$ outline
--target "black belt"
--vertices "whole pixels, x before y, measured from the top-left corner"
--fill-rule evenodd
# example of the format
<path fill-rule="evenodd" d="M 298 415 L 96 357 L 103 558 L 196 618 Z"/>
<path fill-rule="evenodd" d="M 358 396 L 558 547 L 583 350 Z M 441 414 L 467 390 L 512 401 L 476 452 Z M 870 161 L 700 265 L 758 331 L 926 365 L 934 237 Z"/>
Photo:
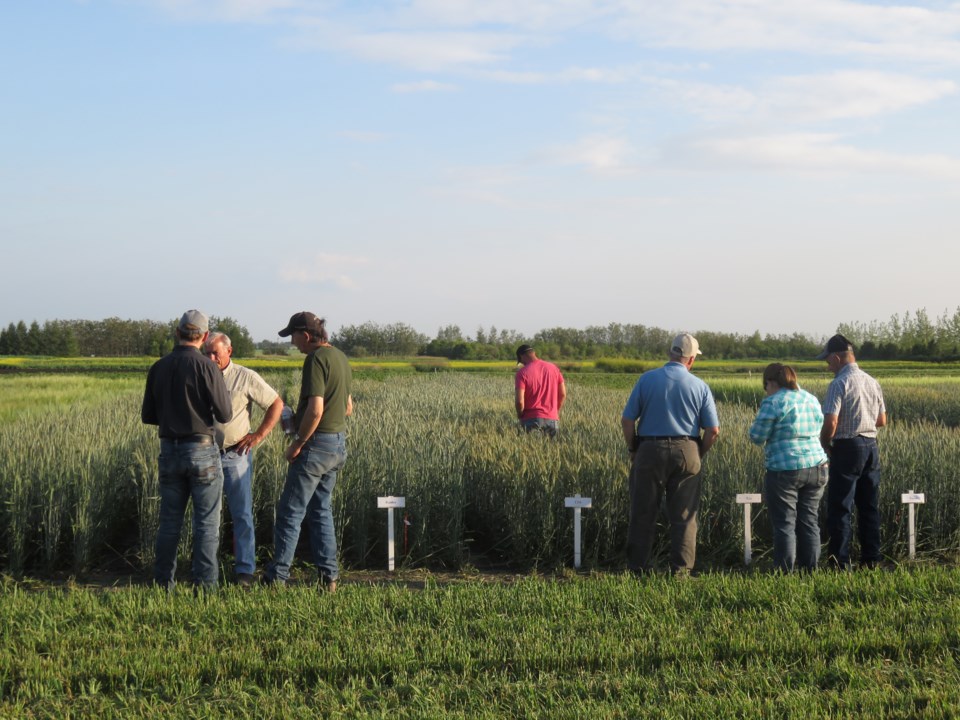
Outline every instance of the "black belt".
<path fill-rule="evenodd" d="M 868 441 L 876 441 L 878 438 L 871 436 L 858 435 L 858 436 L 850 438 L 833 438 L 832 442 L 835 444 L 839 442 Z"/>
<path fill-rule="evenodd" d="M 212 445 L 214 441 L 211 435 L 200 434 L 193 435 L 175 438 L 169 438 L 161 437 L 161 441 L 171 443 L 175 445 L 186 444 Z"/>
<path fill-rule="evenodd" d="M 680 440 L 690 440 L 696 442 L 700 441 L 700 436 L 640 436 L 639 439 L 641 442 L 646 441 Z"/>

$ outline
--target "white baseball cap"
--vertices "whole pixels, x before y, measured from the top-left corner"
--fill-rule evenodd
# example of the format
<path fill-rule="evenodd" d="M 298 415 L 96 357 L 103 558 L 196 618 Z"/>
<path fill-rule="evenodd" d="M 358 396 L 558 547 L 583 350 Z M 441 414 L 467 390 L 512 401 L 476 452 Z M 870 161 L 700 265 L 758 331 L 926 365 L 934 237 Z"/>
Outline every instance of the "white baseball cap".
<path fill-rule="evenodd" d="M 695 337 L 688 333 L 681 333 L 674 338 L 670 351 L 685 358 L 691 357 L 702 354 L 699 348 L 699 344 Z"/>

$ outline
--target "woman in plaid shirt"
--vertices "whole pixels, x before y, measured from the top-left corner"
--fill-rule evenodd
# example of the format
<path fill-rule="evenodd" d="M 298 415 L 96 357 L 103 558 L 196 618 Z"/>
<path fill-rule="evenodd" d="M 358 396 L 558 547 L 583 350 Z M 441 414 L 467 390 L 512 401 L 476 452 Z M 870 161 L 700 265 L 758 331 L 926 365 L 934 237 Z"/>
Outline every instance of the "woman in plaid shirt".
<path fill-rule="evenodd" d="M 779 363 L 773 363 L 764 368 L 763 379 L 766 394 L 748 434 L 753 443 L 764 446 L 766 473 L 764 483 L 764 492 L 773 528 L 775 568 L 789 572 L 796 567 L 808 571 L 817 568 L 821 546 L 818 516 L 819 506 L 828 478 L 827 457 L 818 439 L 824 419 L 819 401 L 810 393 L 799 388 L 795 370 Z"/>

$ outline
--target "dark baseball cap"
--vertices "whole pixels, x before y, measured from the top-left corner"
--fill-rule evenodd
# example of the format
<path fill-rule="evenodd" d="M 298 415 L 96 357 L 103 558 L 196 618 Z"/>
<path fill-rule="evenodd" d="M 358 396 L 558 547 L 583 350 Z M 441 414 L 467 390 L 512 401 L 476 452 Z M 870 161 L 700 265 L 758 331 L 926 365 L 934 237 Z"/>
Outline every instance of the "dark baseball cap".
<path fill-rule="evenodd" d="M 287 326 L 278 332 L 279 337 L 287 337 L 297 330 L 309 332 L 315 335 L 319 335 L 322 328 L 323 320 L 312 313 L 306 311 L 302 311 L 291 316 Z"/>
<path fill-rule="evenodd" d="M 522 344 L 517 348 L 516 353 L 517 363 L 521 362 L 521 359 L 524 354 L 534 349 L 532 345 L 526 344 Z"/>
<path fill-rule="evenodd" d="M 831 354 L 851 351 L 855 350 L 853 344 L 845 337 L 841 334 L 836 334 L 828 340 L 824 349 L 820 354 L 815 359 L 824 360 Z"/>

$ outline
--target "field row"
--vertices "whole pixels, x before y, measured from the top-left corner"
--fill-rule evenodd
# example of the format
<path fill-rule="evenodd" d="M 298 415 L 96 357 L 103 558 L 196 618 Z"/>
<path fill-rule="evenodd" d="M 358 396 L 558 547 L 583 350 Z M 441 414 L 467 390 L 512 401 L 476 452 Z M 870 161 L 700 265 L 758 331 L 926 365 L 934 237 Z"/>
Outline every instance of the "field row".
<path fill-rule="evenodd" d="M 355 381 L 356 411 L 349 430 L 349 457 L 334 498 L 342 559 L 348 567 L 383 567 L 386 514 L 375 507 L 378 495 L 406 496 L 406 533 L 398 538 L 402 562 L 412 566 L 459 568 L 469 564 L 505 563 L 518 568 L 551 568 L 570 563 L 572 555 L 572 513 L 563 507 L 563 497 L 579 494 L 593 498 L 593 507 L 583 513 L 584 566 L 614 568 L 622 565 L 627 519 L 627 455 L 620 435 L 619 418 L 629 385 L 619 388 L 572 381 L 558 443 L 518 433 L 513 419 L 511 383 L 501 375 L 444 374 L 399 375 Z M 14 573 L 68 570 L 79 573 L 106 566 L 136 574 L 151 565 L 158 506 L 155 429 L 139 424 L 140 382 L 132 379 L 105 380 L 59 413 L 24 411 L 0 428 L 0 567 Z M 903 379 L 884 383 L 892 420 L 880 439 L 884 471 L 881 493 L 884 553 L 895 560 L 906 556 L 907 522 L 899 494 L 909 491 L 926 492 L 928 502 L 918 510 L 918 545 L 921 555 L 955 559 L 960 538 L 960 485 L 956 460 L 960 455 L 960 432 L 953 426 L 960 410 L 960 383 Z M 719 402 L 722 438 L 706 460 L 699 538 L 701 568 L 737 565 L 742 557 L 742 509 L 735 504 L 736 493 L 760 491 L 763 473 L 762 451 L 748 442 L 746 433 L 761 395 L 757 379 L 712 380 Z M 280 432 L 274 432 L 255 455 L 254 509 L 264 560 L 272 540 L 273 511 L 285 474 Z M 769 526 L 762 508 L 754 517 L 755 547 L 762 567 L 770 547 Z M 267 377 L 281 392 L 292 392 L 299 384 L 298 371 L 278 371 Z M 809 389 L 820 393 L 826 381 L 812 381 Z M 57 377 L 66 387 L 71 377 Z"/>

